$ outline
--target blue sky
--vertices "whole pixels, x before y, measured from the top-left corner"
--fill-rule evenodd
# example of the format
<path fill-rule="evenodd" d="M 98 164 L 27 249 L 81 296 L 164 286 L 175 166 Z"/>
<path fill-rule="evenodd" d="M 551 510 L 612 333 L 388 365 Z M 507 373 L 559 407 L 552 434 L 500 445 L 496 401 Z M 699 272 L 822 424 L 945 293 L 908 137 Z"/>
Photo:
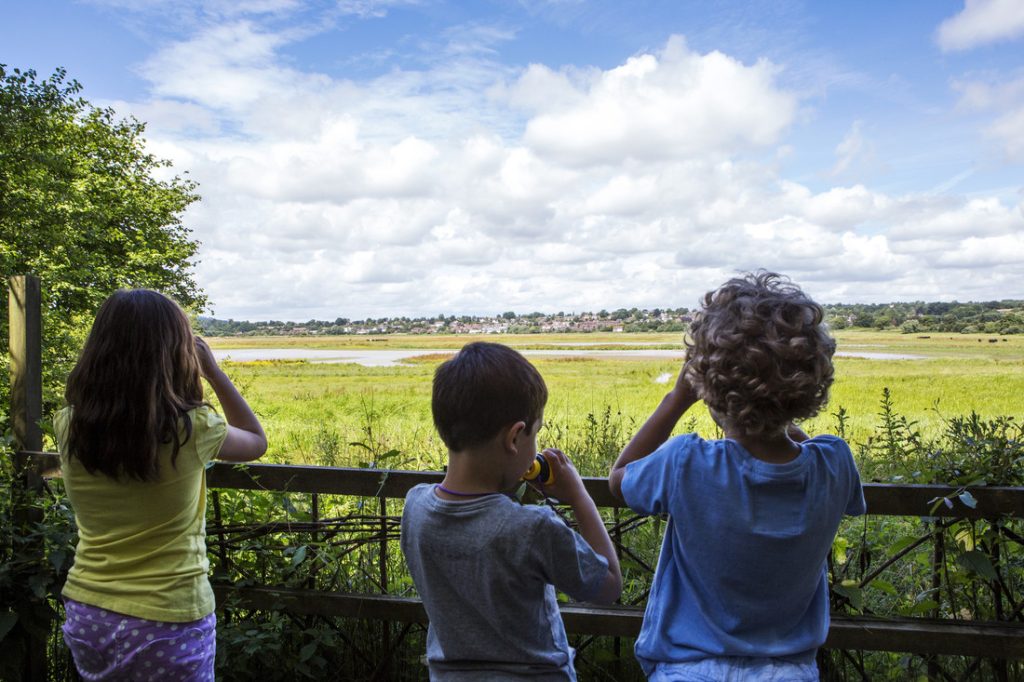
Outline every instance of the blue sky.
<path fill-rule="evenodd" d="M 203 200 L 184 216 L 202 245 L 196 272 L 219 317 L 290 319 L 690 306 L 700 294 L 740 270 L 764 267 L 785 272 L 823 302 L 1024 298 L 1024 3 L 1014 0 L 916 0 L 905 2 L 486 0 L 236 0 L 44 0 L 8 6 L 0 32 L 0 63 L 47 74 L 60 65 L 83 84 L 87 99 L 145 121 L 151 150 L 200 182 Z"/>

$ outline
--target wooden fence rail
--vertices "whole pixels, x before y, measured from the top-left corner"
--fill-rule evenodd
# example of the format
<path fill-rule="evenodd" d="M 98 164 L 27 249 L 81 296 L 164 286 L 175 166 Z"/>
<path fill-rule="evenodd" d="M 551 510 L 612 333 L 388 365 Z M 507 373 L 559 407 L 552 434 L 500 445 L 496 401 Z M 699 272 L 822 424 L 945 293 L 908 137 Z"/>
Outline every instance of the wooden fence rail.
<path fill-rule="evenodd" d="M 444 474 L 440 472 L 274 464 L 235 464 L 216 462 L 207 470 L 207 485 L 212 489 L 261 490 L 271 492 L 311 493 L 366 497 L 403 498 L 414 485 L 441 482 Z M 1003 516 L 1024 519 L 1024 488 L 1004 486 L 962 487 L 943 485 L 906 485 L 865 483 L 863 487 L 869 515 L 985 519 Z M 622 503 L 610 493 L 606 478 L 584 477 L 584 485 L 597 506 L 603 508 L 622 508 Z M 35 473 L 48 477 L 59 476 L 59 459 L 56 453 L 35 451 L 22 453 L 30 457 Z M 959 493 L 970 492 L 976 501 L 975 507 L 969 507 L 959 500 Z M 950 498 L 952 508 L 944 504 L 934 505 L 937 498 Z"/>
<path fill-rule="evenodd" d="M 1024 622 L 907 618 L 887 618 L 835 614 L 825 648 L 905 652 L 927 655 L 960 655 L 991 658 L 1024 658 Z M 206 473 L 209 488 L 349 496 L 380 499 L 401 498 L 416 484 L 441 482 L 443 473 L 433 472 L 268 464 L 239 465 L 217 462 Z M 938 485 L 896 485 L 869 483 L 864 485 L 869 515 L 985 519 L 1000 517 L 1024 518 L 1024 487 L 973 487 L 968 489 Z M 425 624 L 426 615 L 419 599 L 383 594 L 348 594 L 267 587 L 237 587 L 218 585 L 216 590 L 219 601 L 231 600 L 237 606 L 255 609 L 281 609 L 295 613 Z M 639 631 L 643 611 L 639 606 L 600 607 L 563 604 L 562 612 L 567 631 L 578 634 L 635 637 Z M 600 508 L 619 508 L 622 504 L 610 494 L 605 478 L 584 478 L 585 487 Z M 58 475 L 59 461 L 55 453 L 27 452 L 36 472 L 47 477 Z M 958 496 L 967 489 L 976 501 L 974 508 L 964 505 Z M 934 503 L 939 498 L 950 498 L 953 507 Z"/>

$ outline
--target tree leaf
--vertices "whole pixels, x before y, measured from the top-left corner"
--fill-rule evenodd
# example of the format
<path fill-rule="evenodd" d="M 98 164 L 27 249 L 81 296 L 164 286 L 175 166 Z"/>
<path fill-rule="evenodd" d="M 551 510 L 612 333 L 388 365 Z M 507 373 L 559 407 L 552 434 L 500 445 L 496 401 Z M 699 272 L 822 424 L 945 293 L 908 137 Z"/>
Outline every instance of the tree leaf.
<path fill-rule="evenodd" d="M 897 589 L 890 582 L 877 578 L 870 583 L 869 582 L 870 587 L 881 591 L 893 596 L 896 596 L 898 593 Z"/>
<path fill-rule="evenodd" d="M 833 591 L 847 598 L 853 608 L 861 611 L 863 607 L 863 593 L 856 581 L 850 580 L 845 580 L 837 585 L 833 585 Z"/>
<path fill-rule="evenodd" d="M 997 580 L 997 574 L 988 556 L 984 553 L 978 550 L 972 550 L 961 554 L 957 558 L 957 562 L 962 566 L 968 570 L 979 575 L 988 580 L 993 581 Z"/>

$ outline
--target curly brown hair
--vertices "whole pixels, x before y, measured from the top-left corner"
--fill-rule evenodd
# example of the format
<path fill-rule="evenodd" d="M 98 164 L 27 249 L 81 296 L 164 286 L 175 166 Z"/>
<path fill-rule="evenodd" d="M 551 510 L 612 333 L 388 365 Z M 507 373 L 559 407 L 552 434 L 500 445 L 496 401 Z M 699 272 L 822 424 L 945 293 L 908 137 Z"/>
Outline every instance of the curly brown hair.
<path fill-rule="evenodd" d="M 836 345 L 824 322 L 824 310 L 787 278 L 774 272 L 759 270 L 730 280 L 717 289 L 704 295 L 702 305 L 690 327 L 684 371 L 691 384 L 709 408 L 727 423 L 745 434 L 754 436 L 777 431 L 792 421 L 812 417 L 826 404 L 834 376 L 832 358 Z"/>

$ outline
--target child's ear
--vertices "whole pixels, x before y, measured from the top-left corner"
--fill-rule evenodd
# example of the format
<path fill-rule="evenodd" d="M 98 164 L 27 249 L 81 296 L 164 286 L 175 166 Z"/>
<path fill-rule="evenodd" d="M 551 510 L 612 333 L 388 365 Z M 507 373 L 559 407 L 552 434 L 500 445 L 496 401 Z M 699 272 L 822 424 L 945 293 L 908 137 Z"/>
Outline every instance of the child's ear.
<path fill-rule="evenodd" d="M 514 451 L 518 448 L 517 440 L 519 435 L 525 435 L 526 425 L 522 420 L 509 426 L 505 433 L 504 444 L 507 450 Z"/>

